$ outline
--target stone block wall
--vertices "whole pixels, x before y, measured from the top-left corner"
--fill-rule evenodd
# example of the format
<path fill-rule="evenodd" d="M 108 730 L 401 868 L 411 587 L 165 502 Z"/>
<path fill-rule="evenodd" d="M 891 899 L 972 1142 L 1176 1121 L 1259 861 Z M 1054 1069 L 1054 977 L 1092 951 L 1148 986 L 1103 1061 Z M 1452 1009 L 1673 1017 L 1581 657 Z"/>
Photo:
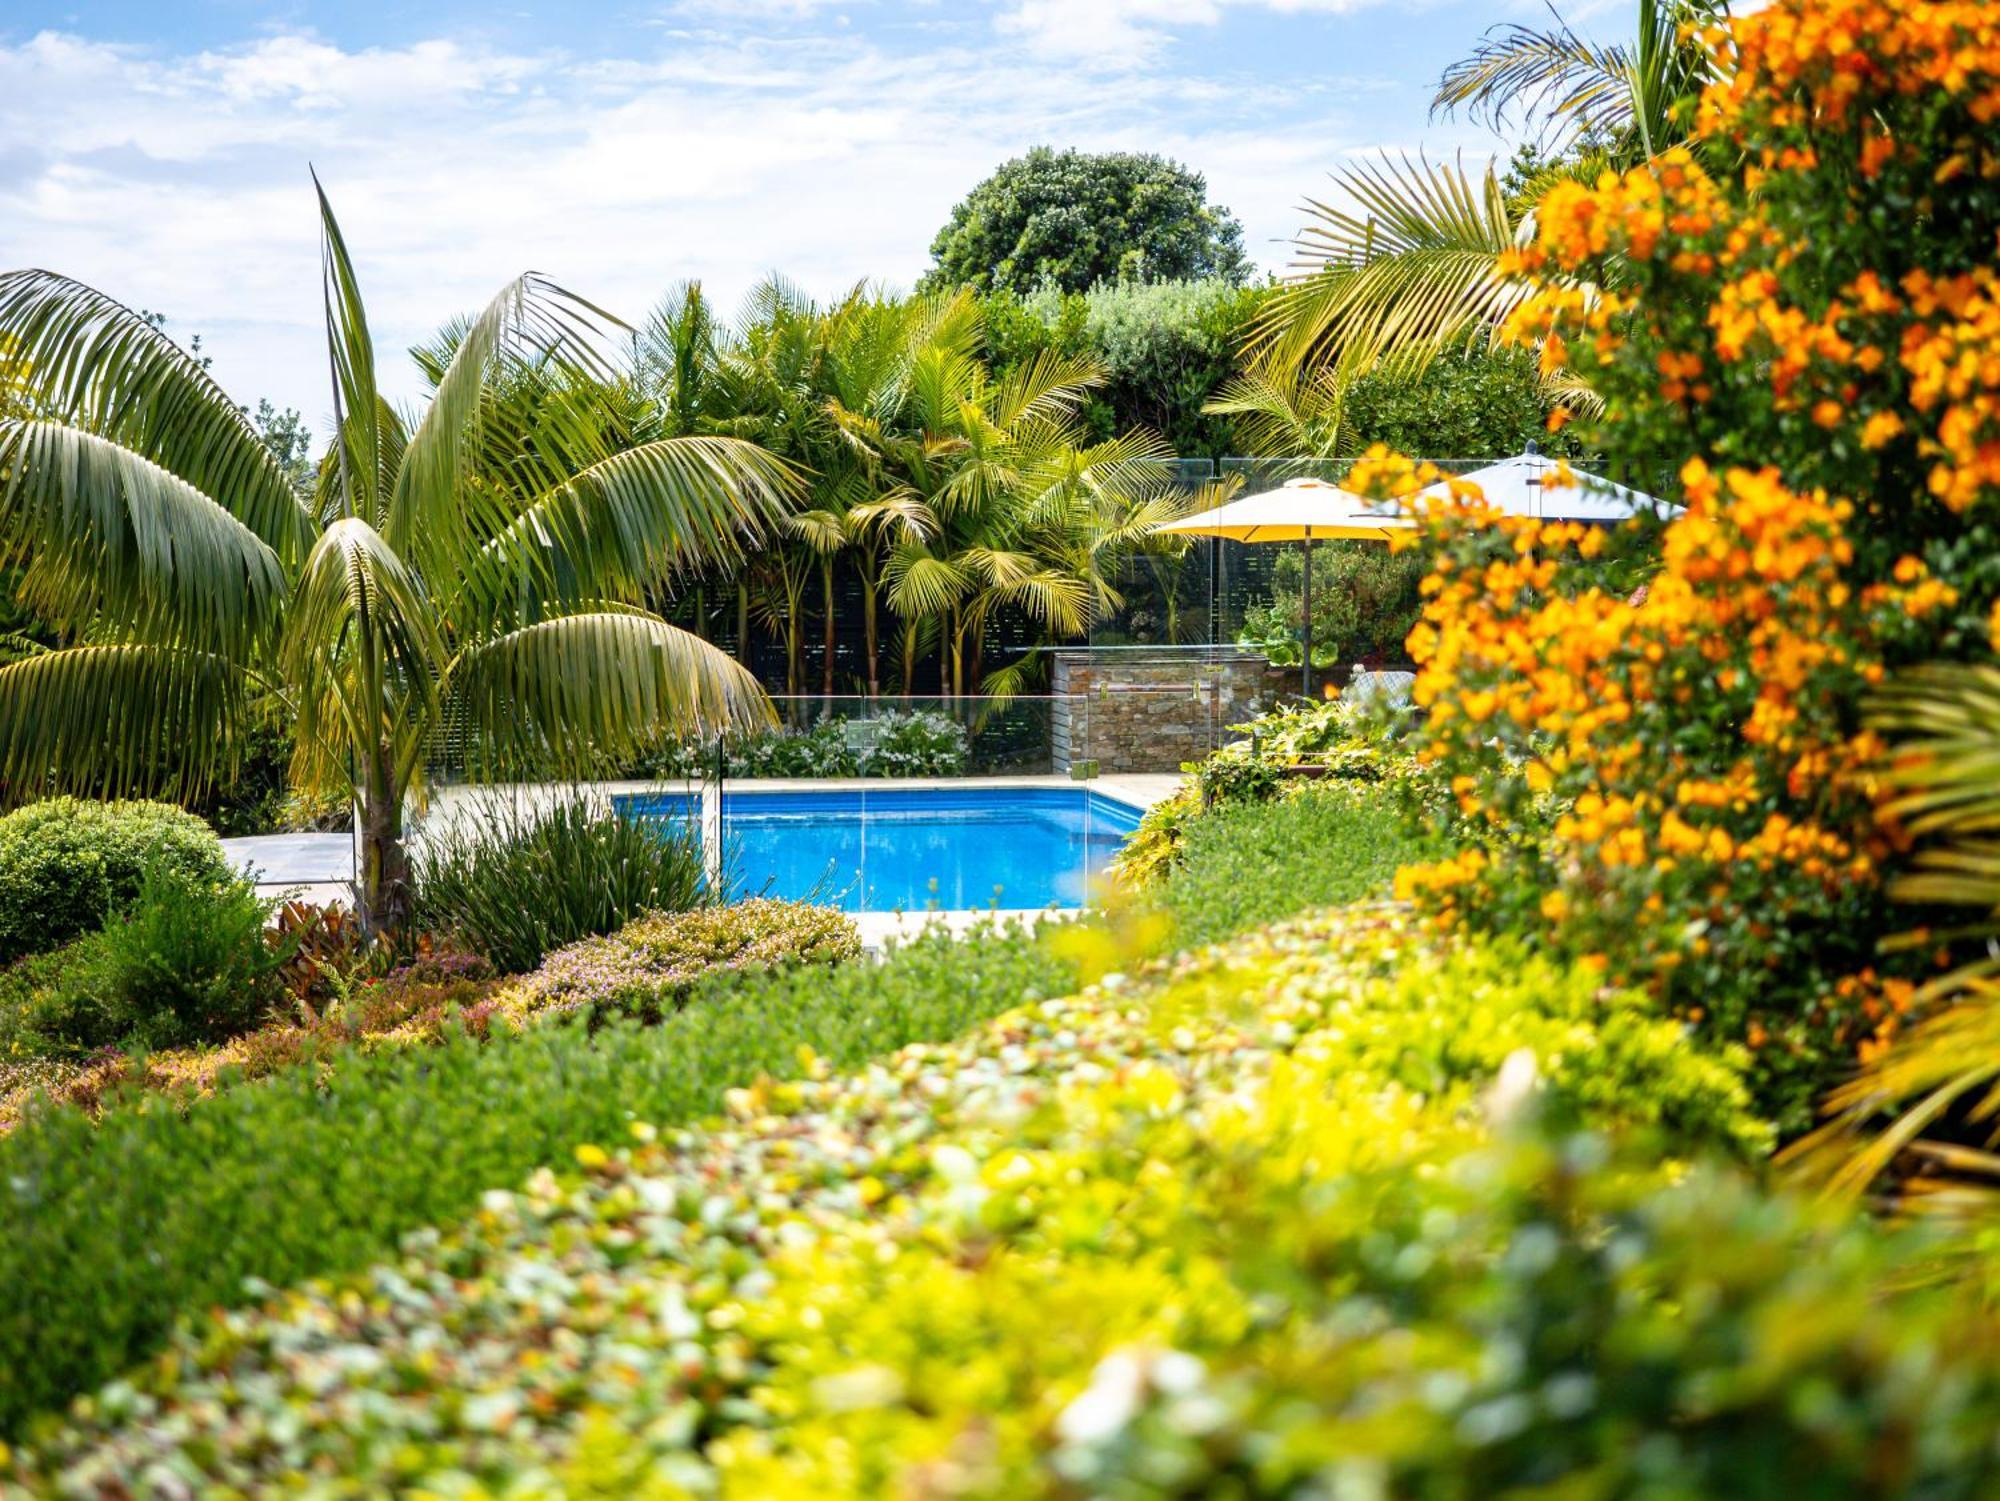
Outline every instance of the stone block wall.
<path fill-rule="evenodd" d="M 1275 699 L 1266 684 L 1264 657 L 1231 649 L 1211 653 L 1167 650 L 1072 648 L 1052 652 L 1053 768 L 1060 774 L 1085 761 L 1095 761 L 1101 773 L 1174 772 L 1232 738 L 1229 728 L 1265 710 Z"/>

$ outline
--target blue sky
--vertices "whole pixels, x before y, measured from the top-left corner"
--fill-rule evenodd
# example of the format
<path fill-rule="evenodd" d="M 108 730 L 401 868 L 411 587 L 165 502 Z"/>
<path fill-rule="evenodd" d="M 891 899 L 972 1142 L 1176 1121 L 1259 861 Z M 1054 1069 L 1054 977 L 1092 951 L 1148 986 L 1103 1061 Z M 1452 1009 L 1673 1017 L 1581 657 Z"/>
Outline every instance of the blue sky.
<path fill-rule="evenodd" d="M 865 277 L 906 284 L 926 266 L 929 240 L 959 197 L 998 162 L 1035 144 L 1163 151 L 1192 165 L 1245 224 L 1249 251 L 1269 269 L 1283 267 L 1302 198 L 1328 192 L 1327 171 L 1356 154 L 1388 149 L 1483 158 L 1507 145 L 1470 124 L 1426 120 L 1436 75 L 1495 21 L 1546 16 L 1540 0 L 625 0 L 608 5 L 466 4 L 49 3 L 12 0 L 0 12 L 0 266 L 46 265 L 168 314 L 177 337 L 200 332 L 224 385 L 245 402 L 266 395 L 322 424 L 327 404 L 309 162 L 324 178 L 358 261 L 385 356 L 531 266 L 631 318 L 680 278 L 700 277 L 727 307 L 770 269 L 828 296 Z M 1628 29 L 1630 0 L 1580 0 L 1564 13 L 1602 40 Z M 399 393 L 414 391 L 405 360 L 389 358 Z"/>

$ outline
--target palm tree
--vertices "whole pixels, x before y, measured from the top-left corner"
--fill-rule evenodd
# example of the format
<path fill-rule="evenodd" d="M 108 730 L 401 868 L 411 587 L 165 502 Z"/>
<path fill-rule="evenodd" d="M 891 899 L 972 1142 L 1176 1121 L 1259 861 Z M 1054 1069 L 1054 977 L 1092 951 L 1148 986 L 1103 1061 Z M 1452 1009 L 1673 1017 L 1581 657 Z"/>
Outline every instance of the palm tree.
<path fill-rule="evenodd" d="M 913 367 L 911 412 L 919 431 L 892 441 L 888 454 L 900 473 L 920 535 L 897 543 L 887 560 L 888 602 L 906 622 L 932 621 L 945 659 L 941 675 L 949 695 L 964 695 L 978 682 L 987 627 L 1001 609 L 1020 609 L 1047 637 L 1075 637 L 1120 603 L 1101 566 L 1105 553 L 1125 548 L 1177 513 L 1167 482 L 1165 445 L 1154 435 L 1136 431 L 1094 445 L 1085 440 L 1077 412 L 1084 395 L 1104 378 L 1094 363 L 1042 354 L 996 381 L 974 355 L 958 347 L 927 346 Z"/>
<path fill-rule="evenodd" d="M 658 436 L 754 436 L 755 420 L 742 411 L 736 381 L 726 359 L 728 329 L 717 316 L 699 281 L 688 280 L 672 287 L 633 336 L 634 375 L 639 388 L 656 407 Z M 697 632 L 707 637 L 709 617 L 708 585 L 722 584 L 733 601 L 735 652 L 740 663 L 749 661 L 751 594 L 748 574 L 720 559 L 717 566 L 705 569 L 692 580 L 691 606 Z"/>
<path fill-rule="evenodd" d="M 1308 199 L 1309 220 L 1297 239 L 1296 278 L 1266 305 L 1254 327 L 1248 350 L 1258 364 L 1305 370 L 1339 358 L 1367 363 L 1392 356 L 1419 363 L 1454 343 L 1495 334 L 1532 288 L 1499 270 L 1500 255 L 1530 237 L 1536 192 L 1510 196 L 1490 160 L 1482 167 L 1387 158 L 1355 164 L 1333 174 L 1351 209 Z M 1582 39 L 1557 15 L 1554 29 L 1540 30 L 1514 23 L 1494 29 L 1472 55 L 1446 70 L 1432 107 L 1441 114 L 1460 108 L 1499 127 L 1513 109 L 1557 137 L 1563 151 L 1536 184 L 1544 190 L 1562 176 L 1592 179 L 1603 169 L 1633 166 L 1688 138 L 1694 100 L 1711 74 L 1707 53 L 1683 37 L 1683 24 L 1726 12 L 1726 0 L 1641 0 L 1638 36 L 1630 46 L 1599 47 Z"/>
<path fill-rule="evenodd" d="M 290 775 L 301 790 L 351 797 L 361 849 L 359 913 L 373 932 L 398 926 L 410 910 L 403 820 L 432 755 L 449 745 L 478 770 L 581 770 L 645 744 L 666 727 L 702 728 L 768 718 L 768 701 L 736 663 L 646 608 L 647 590 L 776 526 L 799 487 L 791 467 L 745 441 L 701 435 L 627 443 L 595 402 L 621 379 L 596 350 L 607 315 L 533 272 L 516 279 L 444 341 L 429 402 L 406 417 L 384 397 L 353 262 L 322 191 L 324 298 L 336 433 L 315 500 L 301 499 L 243 414 L 199 365 L 126 305 L 46 270 L 0 275 L 0 326 L 30 366 L 29 415 L 0 421 L 0 558 L 24 563 L 23 599 L 62 630 L 67 645 L 0 667 L 0 780 L 18 791 L 195 792 L 231 765 L 256 700 L 273 695 L 287 707 L 298 741 Z"/>
<path fill-rule="evenodd" d="M 1636 35 L 1630 45 L 1598 45 L 1580 36 L 1551 5 L 1552 28 L 1506 23 L 1489 29 L 1476 50 L 1447 69 L 1433 100 L 1433 113 L 1449 114 L 1460 108 L 1498 130 L 1506 127 L 1510 110 L 1535 119 L 1560 148 L 1586 143 L 1600 149 L 1613 167 L 1629 166 L 1653 157 L 1690 135 L 1693 103 L 1712 75 L 1708 54 L 1693 37 L 1690 29 L 1728 13 L 1728 0 L 1639 0 Z"/>

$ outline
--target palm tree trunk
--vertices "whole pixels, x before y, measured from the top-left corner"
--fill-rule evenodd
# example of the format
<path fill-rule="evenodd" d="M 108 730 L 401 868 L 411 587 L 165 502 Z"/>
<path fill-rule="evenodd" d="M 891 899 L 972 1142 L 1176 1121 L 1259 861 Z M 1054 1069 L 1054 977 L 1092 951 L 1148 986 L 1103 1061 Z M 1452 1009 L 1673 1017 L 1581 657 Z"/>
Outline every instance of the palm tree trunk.
<path fill-rule="evenodd" d="M 749 593 L 747 581 L 739 576 L 736 586 L 736 656 L 739 664 L 748 665 L 750 645 L 749 620 Z"/>
<path fill-rule="evenodd" d="M 820 566 L 824 613 L 823 640 L 824 658 L 822 680 L 822 696 L 830 701 L 834 692 L 836 633 L 833 558 L 829 555 L 822 558 Z"/>
<path fill-rule="evenodd" d="M 864 628 L 864 655 L 868 697 L 872 700 L 880 696 L 879 665 L 878 583 L 866 561 L 858 564 L 862 593 Z"/>
<path fill-rule="evenodd" d="M 356 913 L 364 932 L 374 938 L 404 930 L 411 917 L 413 901 L 408 855 L 403 836 L 401 789 L 394 786 L 388 763 L 388 748 L 383 747 L 368 770 L 357 810 L 361 863 Z"/>

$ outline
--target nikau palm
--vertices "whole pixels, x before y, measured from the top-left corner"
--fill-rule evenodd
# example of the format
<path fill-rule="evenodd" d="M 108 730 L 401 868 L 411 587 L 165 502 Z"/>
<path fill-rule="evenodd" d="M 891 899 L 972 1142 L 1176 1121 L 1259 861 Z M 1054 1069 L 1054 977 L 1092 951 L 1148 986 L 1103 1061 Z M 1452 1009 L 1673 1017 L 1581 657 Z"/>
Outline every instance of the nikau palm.
<path fill-rule="evenodd" d="M 453 328 L 427 405 L 406 417 L 384 399 L 353 263 L 322 194 L 325 307 L 337 431 L 314 500 L 301 499 L 243 415 L 199 365 L 120 302 L 45 270 L 0 274 L 0 329 L 27 368 L 26 414 L 0 419 L 0 563 L 21 563 L 23 598 L 66 643 L 0 668 L 0 781 L 16 797 L 48 790 L 191 793 L 231 767 L 251 713 L 276 699 L 297 732 L 292 778 L 302 790 L 352 796 L 361 852 L 358 903 L 371 928 L 395 927 L 409 911 L 404 815 L 432 757 L 448 749 L 476 770 L 585 771 L 660 736 L 768 718 L 768 701 L 738 664 L 646 608 L 650 591 L 707 560 L 740 556 L 747 538 L 773 530 L 799 492 L 794 470 L 754 445 L 724 436 L 639 440 L 608 431 L 597 396 L 620 379 L 597 350 L 609 316 L 532 272 L 512 282 L 475 318 Z"/>

